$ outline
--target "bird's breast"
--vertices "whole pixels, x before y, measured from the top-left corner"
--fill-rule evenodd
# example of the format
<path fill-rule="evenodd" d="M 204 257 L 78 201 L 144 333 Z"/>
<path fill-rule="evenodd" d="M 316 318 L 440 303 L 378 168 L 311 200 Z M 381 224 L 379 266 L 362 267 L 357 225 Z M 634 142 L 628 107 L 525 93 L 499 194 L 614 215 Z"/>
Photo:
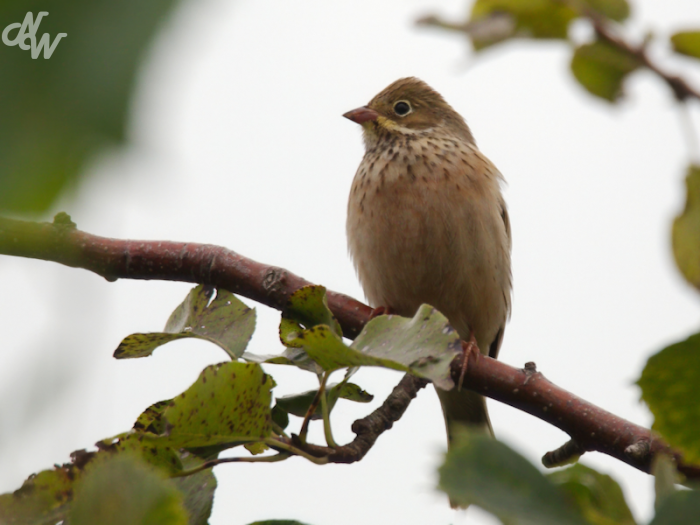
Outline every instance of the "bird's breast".
<path fill-rule="evenodd" d="M 353 182 L 348 208 L 347 231 L 350 252 L 367 298 L 373 306 L 388 306 L 401 315 L 411 316 L 422 303 L 432 304 L 447 316 L 463 337 L 468 337 L 469 326 L 485 339 L 494 335 L 507 314 L 508 304 L 504 304 L 504 289 L 509 296 L 509 256 L 506 235 L 498 206 L 500 191 L 496 180 L 467 165 L 480 160 L 476 157 L 463 162 L 458 148 L 435 147 L 428 144 L 409 148 L 391 147 L 365 156 Z"/>

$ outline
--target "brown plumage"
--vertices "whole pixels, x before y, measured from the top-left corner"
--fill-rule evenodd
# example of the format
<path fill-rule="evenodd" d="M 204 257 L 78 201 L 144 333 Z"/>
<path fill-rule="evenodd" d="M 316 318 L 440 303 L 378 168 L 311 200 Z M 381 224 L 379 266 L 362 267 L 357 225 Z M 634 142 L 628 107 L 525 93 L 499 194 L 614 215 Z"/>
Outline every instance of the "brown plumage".
<path fill-rule="evenodd" d="M 349 249 L 366 296 L 372 306 L 384 306 L 401 315 L 412 316 L 421 304 L 428 303 L 446 315 L 463 339 L 468 340 L 472 332 L 482 353 L 497 357 L 511 305 L 510 228 L 506 206 L 500 191 L 502 176 L 492 163 L 479 151 L 465 121 L 438 93 L 417 78 L 404 78 L 391 84 L 364 107 L 345 113 L 346 117 L 362 125 L 366 151 L 353 182 L 348 205 L 347 230 Z M 456 422 L 492 432 L 484 398 L 469 391 L 438 390 L 449 438 Z"/>

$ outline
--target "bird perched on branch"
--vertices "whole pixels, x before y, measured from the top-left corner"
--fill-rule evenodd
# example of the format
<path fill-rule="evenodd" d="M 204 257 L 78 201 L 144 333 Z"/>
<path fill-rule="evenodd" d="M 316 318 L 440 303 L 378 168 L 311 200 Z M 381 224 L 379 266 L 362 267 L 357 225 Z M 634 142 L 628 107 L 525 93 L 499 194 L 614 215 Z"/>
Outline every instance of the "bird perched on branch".
<path fill-rule="evenodd" d="M 508 213 L 501 192 L 502 175 L 479 150 L 465 121 L 437 92 L 417 78 L 404 78 L 393 83 L 372 99 L 368 105 L 348 112 L 344 116 L 362 126 L 366 151 L 352 184 L 348 205 L 347 230 L 349 249 L 364 291 L 370 304 L 404 316 L 412 317 L 422 303 L 430 304 L 445 314 L 462 339 L 476 344 L 482 353 L 497 357 L 511 305 L 511 237 Z M 458 423 L 493 434 L 483 396 L 456 388 L 449 391 L 437 389 L 444 413 L 449 444 Z"/>

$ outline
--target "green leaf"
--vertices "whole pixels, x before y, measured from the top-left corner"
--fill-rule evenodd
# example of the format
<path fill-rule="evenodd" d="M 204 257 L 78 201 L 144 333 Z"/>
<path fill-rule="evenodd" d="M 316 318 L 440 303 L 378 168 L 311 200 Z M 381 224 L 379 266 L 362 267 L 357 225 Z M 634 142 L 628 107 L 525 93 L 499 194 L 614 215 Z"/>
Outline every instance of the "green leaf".
<path fill-rule="evenodd" d="M 276 398 L 276 409 L 284 411 L 298 417 L 304 417 L 310 406 L 317 394 L 318 389 L 306 391 L 302 393 L 289 395 Z M 373 400 L 373 396 L 362 389 L 358 385 L 351 383 L 342 383 L 335 385 L 331 385 L 328 390 L 328 409 L 331 411 L 339 398 L 342 398 L 361 403 L 367 403 Z M 322 419 L 322 411 L 320 403 L 311 419 Z"/>
<path fill-rule="evenodd" d="M 91 464 L 109 460 L 113 456 L 118 453 L 127 453 L 135 457 L 139 457 L 143 462 L 159 469 L 164 473 L 171 475 L 181 472 L 183 468 L 179 453 L 169 446 L 143 438 L 143 434 L 135 433 L 128 433 L 113 439 L 104 440 L 98 443 L 100 451 L 91 462 Z"/>
<path fill-rule="evenodd" d="M 436 386 L 445 390 L 451 389 L 454 385 L 450 377 L 450 365 L 453 359 L 462 353 L 460 338 L 456 331 L 450 326 L 446 317 L 430 305 L 422 305 L 412 319 L 395 316 L 380 316 L 369 322 L 350 346 L 364 356 L 372 356 L 382 359 L 391 359 L 403 365 L 414 374 L 431 380 Z"/>
<path fill-rule="evenodd" d="M 691 165 L 688 169 L 686 179 L 686 199 L 684 211 L 675 218 L 672 229 L 672 243 L 674 256 L 676 264 L 687 281 L 700 290 L 700 166 Z"/>
<path fill-rule="evenodd" d="M 564 3 L 553 0 L 476 0 L 472 8 L 470 24 L 475 26 L 473 31 L 469 31 L 475 50 L 481 49 L 512 37 L 526 37 L 538 39 L 567 39 L 569 24 L 577 15 L 576 11 Z M 484 26 L 484 24 L 491 24 L 491 28 Z M 507 26 L 508 18 L 511 23 Z"/>
<path fill-rule="evenodd" d="M 30 476 L 19 489 L 14 492 L 0 495 L 0 523 L 23 525 L 54 525 L 64 519 L 67 513 L 70 500 L 72 495 L 74 479 L 78 472 L 74 465 L 57 466 L 51 470 L 46 470 Z"/>
<path fill-rule="evenodd" d="M 357 384 L 344 382 L 338 385 L 333 387 L 332 391 L 337 391 L 337 396 L 340 398 L 360 403 L 370 403 L 374 398 L 374 396 L 365 391 L 359 386 Z"/>
<path fill-rule="evenodd" d="M 148 432 L 155 434 L 162 434 L 165 430 L 165 426 L 162 417 L 163 412 L 170 404 L 172 400 L 164 400 L 156 403 L 147 408 L 137 419 L 133 427 L 133 430 L 138 433 Z"/>
<path fill-rule="evenodd" d="M 241 358 L 249 362 L 262 364 L 264 363 L 271 364 L 292 365 L 304 370 L 312 372 L 319 376 L 323 373 L 323 369 L 314 362 L 303 349 L 303 344 L 299 343 L 300 347 L 288 347 L 281 355 L 261 355 L 245 352 Z M 300 328 L 295 328 L 294 335 L 289 344 L 295 344 L 296 338 L 298 333 L 304 330 Z M 282 318 L 283 325 L 286 320 Z M 288 321 L 290 324 L 294 321 Z"/>
<path fill-rule="evenodd" d="M 75 490 L 75 496 L 70 512 L 70 525 L 120 525 L 127 524 L 140 525 L 188 525 L 188 516 L 183 504 L 182 495 L 170 481 L 164 478 L 154 469 L 149 467 L 129 454 L 121 454 L 87 469 Z"/>
<path fill-rule="evenodd" d="M 307 285 L 294 292 L 287 301 L 283 315 L 283 322 L 281 326 L 281 337 L 283 337 L 282 332 L 283 325 L 286 330 L 293 330 L 295 326 L 291 324 L 284 323 L 284 320 L 292 320 L 299 324 L 304 328 L 310 328 L 319 325 L 327 325 L 335 335 L 342 337 L 342 328 L 328 307 L 325 287 L 314 285 Z M 283 339 L 283 345 L 287 343 Z"/>
<path fill-rule="evenodd" d="M 431 306 L 422 305 L 412 320 L 397 316 L 381 316 L 369 322 L 350 347 L 326 325 L 320 325 L 288 335 L 287 341 L 296 346 L 301 345 L 303 349 L 323 370 L 330 371 L 357 366 L 379 366 L 412 373 L 431 380 L 439 387 L 448 390 L 454 386 L 450 374 L 450 363 L 461 351 L 459 336 L 447 322 L 447 318 Z"/>
<path fill-rule="evenodd" d="M 205 368 L 195 383 L 183 393 L 173 399 L 162 415 L 167 431 L 159 437 L 166 443 L 176 448 L 192 448 L 218 446 L 228 447 L 264 439 L 271 435 L 271 417 L 270 413 L 271 393 L 274 383 L 271 377 L 264 373 L 260 365 L 234 362 L 227 362 Z"/>
<path fill-rule="evenodd" d="M 465 433 L 448 452 L 444 463 L 439 470 L 439 488 L 447 493 L 451 499 L 462 505 L 475 504 L 492 513 L 504 522 L 521 525 L 584 525 L 585 521 L 577 515 L 562 491 L 555 486 L 524 458 L 505 445 L 489 437 L 473 433 Z"/>
<path fill-rule="evenodd" d="M 661 506 L 657 511 L 656 515 L 649 525 L 687 525 L 697 523 L 700 512 L 700 492 L 693 490 L 683 490 L 675 493 L 666 498 Z"/>
<path fill-rule="evenodd" d="M 657 510 L 661 507 L 665 499 L 676 492 L 675 484 L 681 481 L 674 461 L 672 457 L 663 453 L 656 453 L 653 459 L 651 473 L 654 477 L 655 496 L 656 496 L 654 508 Z"/>
<path fill-rule="evenodd" d="M 582 86 L 592 94 L 609 101 L 614 102 L 622 96 L 623 92 L 622 85 L 626 76 L 641 66 L 641 62 L 634 56 L 606 42 L 599 40 L 592 43 L 577 47 L 572 58 L 571 69 L 575 77 Z"/>
<path fill-rule="evenodd" d="M 549 480 L 569 495 L 569 499 L 575 503 L 580 514 L 592 525 L 635 525 L 633 516 L 624 498 L 623 492 L 617 482 L 611 478 L 579 463 L 573 466 L 551 473 L 546 476 Z"/>
<path fill-rule="evenodd" d="M 678 32 L 671 36 L 671 42 L 674 50 L 678 53 L 696 58 L 700 58 L 700 31 L 684 31 L 682 32 Z"/>
<path fill-rule="evenodd" d="M 408 372 L 429 379 L 441 388 L 450 390 L 454 385 L 450 377 L 450 362 L 461 353 L 461 346 L 459 337 L 443 315 L 428 305 L 422 305 L 414 317 L 410 319 L 394 316 L 379 316 L 368 323 L 362 332 L 350 346 L 345 345 L 342 339 L 327 326 L 323 325 L 288 333 L 285 340 L 295 348 L 300 347 L 325 371 L 332 371 L 347 367 L 364 366 L 378 366 Z"/>
<path fill-rule="evenodd" d="M 283 430 L 289 425 L 289 415 L 287 411 L 275 405 L 271 412 L 272 421 L 276 424 Z"/>
<path fill-rule="evenodd" d="M 162 333 L 139 333 L 128 336 L 121 342 L 113 356 L 118 359 L 124 359 L 150 356 L 156 348 L 168 342 L 182 338 L 193 337 L 202 339 L 215 343 L 227 352 L 232 359 L 237 359 L 242 356 L 254 331 L 256 316 L 255 310 L 248 307 L 233 294 L 227 291 L 199 285 L 191 290 L 186 298 L 171 315 Z M 212 300 L 215 291 L 217 296 Z"/>
<path fill-rule="evenodd" d="M 22 23 L 29 11 L 37 19 L 39 12 L 49 12 L 41 20 L 37 32 L 37 41 L 46 33 L 56 46 L 50 58 L 46 60 L 44 51 L 32 60 L 31 51 L 0 43 L 0 97 L 3 107 L 0 132 L 0 212 L 25 213 L 47 211 L 61 193 L 78 181 L 84 168 L 98 153 L 124 141 L 129 100 L 142 58 L 161 22 L 176 3 L 172 0 L 128 0 L 117 2 L 106 0 L 28 0 L 0 3 L 0 30 L 12 23 Z M 19 29 L 8 32 L 10 40 L 17 38 Z M 67 33 L 66 37 L 56 41 L 58 33 Z"/>
<path fill-rule="evenodd" d="M 700 398 L 697 391 L 697 386 L 700 382 L 700 334 L 694 334 L 684 341 L 670 345 L 649 358 L 638 383 L 642 390 L 642 397 L 655 417 L 653 428 L 665 437 L 670 445 L 683 451 L 685 461 L 692 463 L 700 462 Z"/>

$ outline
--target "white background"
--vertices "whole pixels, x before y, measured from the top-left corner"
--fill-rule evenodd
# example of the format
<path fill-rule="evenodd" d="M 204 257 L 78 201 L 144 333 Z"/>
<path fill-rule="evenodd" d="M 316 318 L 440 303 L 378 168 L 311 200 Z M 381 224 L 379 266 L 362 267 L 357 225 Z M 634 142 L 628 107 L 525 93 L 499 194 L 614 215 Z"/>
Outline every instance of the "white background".
<path fill-rule="evenodd" d="M 399 77 L 413 75 L 426 80 L 466 117 L 479 145 L 505 175 L 513 230 L 514 309 L 500 357 L 516 367 L 532 360 L 555 383 L 642 426 L 652 424 L 634 383 L 649 354 L 698 330 L 698 297 L 679 277 L 670 254 L 670 222 L 684 203 L 683 175 L 690 156 L 679 113 L 666 86 L 646 72 L 633 76 L 625 103 L 615 107 L 592 98 L 577 85 L 567 70 L 570 51 L 564 43 L 517 42 L 474 56 L 461 37 L 413 27 L 416 17 L 435 11 L 458 20 L 467 7 L 447 0 L 308 2 L 207 1 L 186 3 L 166 25 L 144 62 L 131 112 L 129 148 L 104 153 L 91 164 L 88 181 L 55 208 L 69 212 L 80 229 L 105 236 L 215 243 L 361 299 L 363 295 L 346 252 L 344 227 L 347 192 L 363 151 L 359 127 L 341 117 Z M 111 356 L 122 337 L 135 331 L 158 331 L 190 287 L 180 283 L 121 281 L 111 284 L 92 274 L 46 262 L 1 257 L 0 262 L 0 492 L 15 490 L 29 474 L 68 460 L 69 452 L 129 428 L 139 413 L 151 403 L 174 396 L 189 386 L 204 366 L 225 359 L 217 347 L 192 341 L 173 343 L 146 360 L 116 361 Z M 297 518 L 312 525 L 370 523 L 435 524 L 498 523 L 479 509 L 456 514 L 436 488 L 436 470 L 446 445 L 437 396 L 426 390 L 360 464 L 318 467 L 297 458 L 271 465 L 224 465 L 215 469 L 219 484 L 211 524 L 245 524 L 258 519 Z M 495 434 L 533 461 L 568 439 L 562 432 L 514 409 L 490 402 Z M 677 29 L 700 26 L 700 6 L 696 0 L 665 2 L 636 1 L 630 34 L 638 36 L 651 28 L 661 40 Z M 582 461 L 618 479 L 638 520 L 648 521 L 653 507 L 653 479 L 601 454 L 588 454 Z M 362 370 L 355 379 L 377 397 L 372 406 L 340 402 L 333 418 L 339 443 L 352 439 L 349 424 L 382 401 L 401 376 L 384 370 Z M 262 354 L 282 351 L 275 334 L 279 313 L 258 305 L 258 328 L 250 348 Z M 313 377 L 271 366 L 279 396 L 313 387 Z M 684 68 L 700 86 L 698 62 L 666 59 L 666 45 L 654 50 L 671 68 Z M 577 24 L 574 34 L 585 39 L 588 30 Z M 692 117 L 699 126 L 697 104 Z"/>

